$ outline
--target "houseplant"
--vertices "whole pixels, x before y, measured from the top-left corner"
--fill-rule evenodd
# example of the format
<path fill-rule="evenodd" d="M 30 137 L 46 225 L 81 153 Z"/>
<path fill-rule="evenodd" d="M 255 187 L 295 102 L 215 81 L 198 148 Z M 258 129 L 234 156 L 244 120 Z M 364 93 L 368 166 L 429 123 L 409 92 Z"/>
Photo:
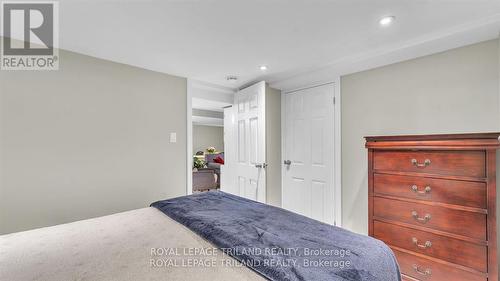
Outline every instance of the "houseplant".
<path fill-rule="evenodd" d="M 205 161 L 196 157 L 193 157 L 193 167 L 197 169 L 199 169 L 204 168 L 206 164 Z"/>

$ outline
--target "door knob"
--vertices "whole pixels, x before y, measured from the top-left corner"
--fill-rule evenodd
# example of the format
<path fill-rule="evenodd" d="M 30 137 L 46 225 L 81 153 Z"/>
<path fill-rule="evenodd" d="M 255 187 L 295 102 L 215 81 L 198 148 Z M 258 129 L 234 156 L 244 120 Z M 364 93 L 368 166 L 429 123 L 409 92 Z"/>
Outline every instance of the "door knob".
<path fill-rule="evenodd" d="M 291 160 L 284 160 L 284 164 L 287 165 L 291 165 L 292 161 L 291 163 Z"/>
<path fill-rule="evenodd" d="M 267 163 L 264 163 L 260 164 L 256 164 L 255 167 L 258 168 L 267 168 Z"/>

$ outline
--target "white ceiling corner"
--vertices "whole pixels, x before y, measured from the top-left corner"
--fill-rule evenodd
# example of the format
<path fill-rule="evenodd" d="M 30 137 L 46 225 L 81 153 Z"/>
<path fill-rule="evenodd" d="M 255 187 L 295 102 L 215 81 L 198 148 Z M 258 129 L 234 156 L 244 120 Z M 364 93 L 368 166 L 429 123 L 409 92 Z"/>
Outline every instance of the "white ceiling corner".
<path fill-rule="evenodd" d="M 292 91 L 310 85 L 315 85 L 334 81 L 337 77 L 378 67 L 416 58 L 437 53 L 459 47 L 497 38 L 499 37 L 500 27 L 500 13 L 495 15 L 477 20 L 478 21 L 463 24 L 449 29 L 436 32 L 407 41 L 395 44 L 363 53 L 340 59 L 325 66 L 296 73 L 289 77 L 269 82 L 272 87 L 286 91 Z"/>

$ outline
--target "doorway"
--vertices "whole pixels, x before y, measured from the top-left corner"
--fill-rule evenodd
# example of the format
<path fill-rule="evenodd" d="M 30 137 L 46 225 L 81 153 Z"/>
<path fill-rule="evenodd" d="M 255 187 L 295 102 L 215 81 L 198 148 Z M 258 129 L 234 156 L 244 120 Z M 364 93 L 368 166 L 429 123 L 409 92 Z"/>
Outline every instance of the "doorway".
<path fill-rule="evenodd" d="M 188 80 L 187 111 L 188 128 L 187 158 L 187 194 L 216 190 L 220 189 L 224 171 L 225 157 L 224 128 L 224 108 L 232 105 L 234 97 L 234 90 L 224 87 L 194 80 Z"/>

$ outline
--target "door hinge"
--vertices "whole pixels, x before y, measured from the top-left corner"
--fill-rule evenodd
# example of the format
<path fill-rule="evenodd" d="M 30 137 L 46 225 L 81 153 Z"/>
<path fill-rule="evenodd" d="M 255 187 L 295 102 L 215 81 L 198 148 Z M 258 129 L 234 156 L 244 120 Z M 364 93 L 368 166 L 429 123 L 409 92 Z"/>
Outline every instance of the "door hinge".
<path fill-rule="evenodd" d="M 333 97 L 333 102 L 334 106 L 336 103 L 336 99 L 337 98 Z"/>

